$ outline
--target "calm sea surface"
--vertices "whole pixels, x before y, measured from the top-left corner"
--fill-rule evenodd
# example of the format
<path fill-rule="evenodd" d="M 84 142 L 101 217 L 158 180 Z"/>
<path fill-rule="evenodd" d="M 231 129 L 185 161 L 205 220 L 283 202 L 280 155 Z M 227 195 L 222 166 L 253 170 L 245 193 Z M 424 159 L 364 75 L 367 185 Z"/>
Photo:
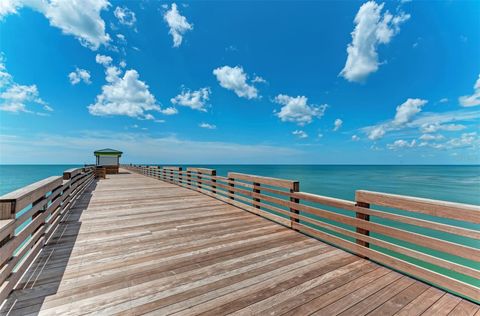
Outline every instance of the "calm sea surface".
<path fill-rule="evenodd" d="M 224 176 L 230 171 L 295 180 L 299 180 L 301 191 L 350 200 L 354 200 L 355 190 L 367 190 L 406 195 L 464 203 L 480 205 L 480 166 L 374 166 L 330 165 L 189 165 L 216 169 L 218 174 Z M 0 165 L 0 195 L 1 195 L 52 175 L 61 175 L 64 170 L 75 167 L 80 165 Z M 372 221 L 414 232 L 480 249 L 478 240 L 458 236 L 372 217 Z M 478 263 L 384 236 L 372 233 L 371 236 L 414 249 L 451 261 L 478 269 Z M 389 254 L 434 270 L 438 272 L 480 287 L 480 281 L 448 270 L 439 268 L 431 265 L 372 245 L 372 247 Z M 433 218 L 417 213 L 418 218 L 434 220 L 448 224 L 457 225 L 472 229 L 480 229 L 480 225 L 458 222 L 446 219 Z M 349 216 L 354 216 L 347 211 L 331 209 Z M 412 215 L 400 210 L 395 210 L 397 214 Z"/>
<path fill-rule="evenodd" d="M 301 191 L 340 198 L 353 200 L 355 190 L 369 190 L 437 199 L 480 205 L 480 166 L 363 166 L 341 165 L 200 165 L 204 167 L 216 169 L 219 175 L 225 175 L 230 171 L 289 179 L 300 181 L 300 187 Z M 0 165 L 0 194 L 6 193 L 31 183 L 53 175 L 61 175 L 63 171 L 81 165 Z"/>

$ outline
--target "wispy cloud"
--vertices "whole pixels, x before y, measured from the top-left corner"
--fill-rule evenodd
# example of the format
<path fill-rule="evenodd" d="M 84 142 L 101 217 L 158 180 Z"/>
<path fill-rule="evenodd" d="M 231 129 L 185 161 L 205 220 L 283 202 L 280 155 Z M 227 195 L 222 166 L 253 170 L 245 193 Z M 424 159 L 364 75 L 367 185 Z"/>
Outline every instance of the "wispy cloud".
<path fill-rule="evenodd" d="M 336 119 L 334 122 L 334 126 L 333 131 L 338 131 L 341 127 L 343 125 L 343 121 L 340 119 Z"/>
<path fill-rule="evenodd" d="M 387 148 L 394 150 L 396 150 L 404 148 L 410 148 L 415 146 L 416 144 L 416 139 L 412 140 L 409 142 L 405 140 L 399 139 L 401 140 L 397 140 L 391 144 L 387 144 Z"/>
<path fill-rule="evenodd" d="M 48 115 L 48 113 L 54 110 L 41 98 L 37 87 L 35 84 L 29 85 L 22 85 L 15 82 L 12 75 L 8 73 L 5 65 L 3 56 L 0 52 L 0 111 L 3 111 L 15 113 L 33 113 L 42 116 Z M 44 112 L 40 112 L 36 109 L 34 108 L 40 105 Z"/>
<path fill-rule="evenodd" d="M 181 93 L 173 98 L 170 99 L 171 103 L 177 105 L 189 107 L 192 109 L 201 111 L 205 112 L 207 111 L 205 107 L 207 102 L 208 102 L 211 91 L 209 87 L 205 87 L 195 91 L 191 91 L 187 89 L 183 89 Z"/>
<path fill-rule="evenodd" d="M 74 136 L 53 134 L 38 134 L 27 137 L 4 134 L 0 139 L 0 145 L 2 152 L 0 163 L 90 163 L 94 161 L 93 153 L 94 149 L 109 147 L 121 150 L 126 153 L 122 158 L 123 162 L 152 163 L 152 157 L 158 157 L 158 163 L 192 164 L 219 163 L 237 163 L 241 161 L 245 163 L 270 163 L 273 155 L 278 163 L 292 162 L 302 155 L 303 151 L 286 147 L 261 144 L 245 144 L 226 142 L 219 142 L 197 141 L 179 138 L 173 135 L 149 135 L 144 132 L 132 133 L 121 133 L 114 131 L 107 130 L 103 131 L 76 131 Z M 55 151 L 56 155 L 52 156 L 51 152 Z"/>
<path fill-rule="evenodd" d="M 427 100 L 408 98 L 405 102 L 400 105 L 396 107 L 396 112 L 394 118 L 385 122 L 372 126 L 367 127 L 363 129 L 367 135 L 370 140 L 377 140 L 383 137 L 387 132 L 401 129 L 407 126 L 407 124 L 411 122 L 414 116 L 421 112 L 422 107 L 428 102 Z"/>
<path fill-rule="evenodd" d="M 469 107 L 476 106 L 480 105 L 480 74 L 479 76 L 473 87 L 474 91 L 472 95 L 467 95 L 459 97 L 459 102 L 461 106 L 465 107 Z"/>
<path fill-rule="evenodd" d="M 207 129 L 212 129 L 210 130 L 216 129 L 216 125 L 211 124 L 203 122 L 199 124 L 199 127 Z"/>
<path fill-rule="evenodd" d="M 307 138 L 308 136 L 308 135 L 305 131 L 301 130 L 296 130 L 291 133 L 301 139 Z"/>
<path fill-rule="evenodd" d="M 115 16 L 121 24 L 126 25 L 131 27 L 135 25 L 136 21 L 136 18 L 135 13 L 126 7 L 116 7 L 114 11 Z"/>

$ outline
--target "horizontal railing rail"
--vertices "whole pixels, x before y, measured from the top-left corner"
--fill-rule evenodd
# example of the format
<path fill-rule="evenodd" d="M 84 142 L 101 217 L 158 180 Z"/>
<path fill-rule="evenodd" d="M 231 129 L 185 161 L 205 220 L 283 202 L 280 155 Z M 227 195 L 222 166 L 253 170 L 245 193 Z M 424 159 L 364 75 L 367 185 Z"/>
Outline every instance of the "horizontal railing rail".
<path fill-rule="evenodd" d="M 94 179 L 94 168 L 88 167 L 71 169 L 64 171 L 63 176 L 53 176 L 6 194 L 0 197 L 0 304 L 10 294 L 41 250 L 50 240 L 64 214 L 69 210 L 81 193 Z"/>
<path fill-rule="evenodd" d="M 334 245 L 341 248 L 475 301 L 480 303 L 480 206 L 449 202 L 360 190 L 356 191 L 355 201 L 351 201 L 302 192 L 297 181 L 273 178 L 230 172 L 226 177 L 218 176 L 215 169 L 127 165 L 122 166 L 132 171 L 198 191 Z"/>

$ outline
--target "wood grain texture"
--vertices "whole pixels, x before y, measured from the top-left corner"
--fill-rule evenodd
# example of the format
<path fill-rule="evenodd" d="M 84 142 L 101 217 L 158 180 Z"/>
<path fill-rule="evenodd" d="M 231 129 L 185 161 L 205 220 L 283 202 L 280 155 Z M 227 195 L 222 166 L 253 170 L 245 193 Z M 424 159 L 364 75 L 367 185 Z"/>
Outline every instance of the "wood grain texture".
<path fill-rule="evenodd" d="M 220 200 L 209 190 L 202 189 L 202 193 L 149 177 L 121 170 L 120 174 L 90 184 L 78 197 L 68 213 L 56 215 L 60 223 L 51 236 L 51 241 L 45 246 L 0 310 L 0 314 L 17 315 L 85 315 L 90 314 L 113 315 L 137 315 L 141 314 L 162 315 L 221 315 L 230 314 L 243 315 L 362 314 L 392 315 L 404 311 L 417 312 L 436 311 L 445 307 L 449 312 L 468 315 L 477 311 L 477 305 L 453 296 L 438 302 L 446 293 L 403 275 L 252 214 L 232 204 L 232 200 L 227 196 Z M 249 206 L 249 212 L 259 212 L 257 208 Z"/>

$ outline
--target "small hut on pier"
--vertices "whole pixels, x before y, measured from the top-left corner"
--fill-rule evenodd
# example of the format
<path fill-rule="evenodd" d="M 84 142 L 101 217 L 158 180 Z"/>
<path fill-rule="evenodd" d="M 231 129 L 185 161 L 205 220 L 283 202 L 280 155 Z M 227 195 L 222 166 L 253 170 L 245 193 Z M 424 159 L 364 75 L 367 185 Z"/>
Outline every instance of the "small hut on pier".
<path fill-rule="evenodd" d="M 107 149 L 95 150 L 94 154 L 96 158 L 96 167 L 102 167 L 106 169 L 106 174 L 117 174 L 119 171 L 119 160 L 123 152 L 109 148 L 105 148 Z"/>

